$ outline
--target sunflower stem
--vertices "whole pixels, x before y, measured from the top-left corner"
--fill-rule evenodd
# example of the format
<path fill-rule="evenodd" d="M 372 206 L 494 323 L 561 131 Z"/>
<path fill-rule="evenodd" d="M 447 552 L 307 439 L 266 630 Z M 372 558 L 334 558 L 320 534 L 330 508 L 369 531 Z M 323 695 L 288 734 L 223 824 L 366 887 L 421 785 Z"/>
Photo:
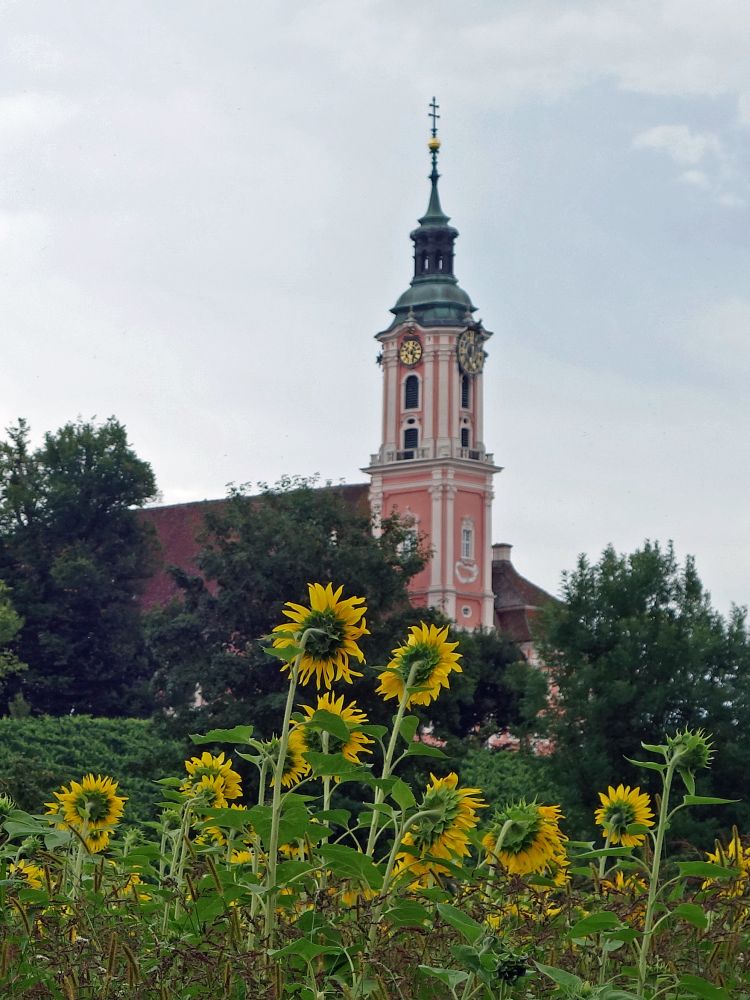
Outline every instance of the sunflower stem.
<path fill-rule="evenodd" d="M 394 718 L 393 727 L 384 759 L 381 779 L 385 780 L 391 775 L 393 767 L 393 760 L 399 736 L 401 726 L 410 698 L 410 690 L 419 665 L 419 661 L 412 663 L 408 677 L 401 695 L 397 712 Z M 374 807 L 366 850 L 366 855 L 371 856 L 375 845 L 379 815 L 378 810 Z M 385 791 L 379 787 L 375 791 L 373 805 L 376 807 L 382 803 L 385 797 Z"/>
<path fill-rule="evenodd" d="M 439 815 L 439 810 L 434 809 L 420 811 L 403 821 L 393 842 L 389 855 L 383 880 L 379 901 L 372 914 L 366 953 L 368 959 L 374 946 L 378 927 L 384 908 L 387 902 L 398 852 L 404 837 L 409 828 L 423 818 Z"/>
<path fill-rule="evenodd" d="M 665 836 L 668 825 L 670 792 L 675 770 L 679 760 L 678 754 L 669 761 L 665 772 L 662 777 L 663 783 L 662 796 L 660 805 L 658 826 L 655 839 L 653 857 L 649 879 L 649 890 L 644 921 L 643 935 L 638 949 L 639 953 L 637 998 L 643 1000 L 645 993 L 645 985 L 648 968 L 648 955 L 654 928 L 654 912 L 658 889 L 658 881 Z"/>
<path fill-rule="evenodd" d="M 276 877 L 281 807 L 282 781 L 289 739 L 290 723 L 302 659 L 310 630 L 306 630 L 301 636 L 299 644 L 301 651 L 296 655 L 290 670 L 289 686 L 278 748 L 278 757 L 275 763 L 272 802 L 272 816 L 266 877 L 266 887 L 264 932 L 267 950 L 273 948 L 274 943 L 276 908 Z"/>

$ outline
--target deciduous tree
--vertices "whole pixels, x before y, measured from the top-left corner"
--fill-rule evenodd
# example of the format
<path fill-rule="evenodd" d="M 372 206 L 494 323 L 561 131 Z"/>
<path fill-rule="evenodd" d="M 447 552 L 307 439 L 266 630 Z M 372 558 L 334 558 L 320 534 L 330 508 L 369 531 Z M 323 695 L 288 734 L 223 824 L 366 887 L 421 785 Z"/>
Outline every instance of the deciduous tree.
<path fill-rule="evenodd" d="M 138 522 L 132 509 L 155 496 L 155 481 L 150 465 L 137 457 L 128 442 L 125 428 L 113 418 L 100 425 L 79 420 L 45 436 L 40 448 L 31 449 L 26 421 L 20 421 L 0 444 L 0 577 L 12 587 L 15 606 L 26 622 L 15 640 L 15 652 L 29 667 L 22 679 L 22 693 L 34 710 L 58 714 L 85 712 L 100 715 L 122 715 L 144 709 L 144 684 L 147 668 L 136 596 L 151 567 L 151 536 Z"/>

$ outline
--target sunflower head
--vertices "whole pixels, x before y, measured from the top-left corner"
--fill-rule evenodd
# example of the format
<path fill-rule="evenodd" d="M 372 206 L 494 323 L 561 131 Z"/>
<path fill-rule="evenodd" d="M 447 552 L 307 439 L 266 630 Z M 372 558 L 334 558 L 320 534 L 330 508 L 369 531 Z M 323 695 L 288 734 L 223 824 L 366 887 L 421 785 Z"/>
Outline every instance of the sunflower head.
<path fill-rule="evenodd" d="M 282 787 L 290 788 L 302 781 L 311 771 L 310 765 L 303 756 L 309 750 L 304 725 L 293 723 L 290 729 L 281 781 Z M 274 763 L 274 768 L 279 755 L 280 741 L 276 737 L 265 744 L 267 752 Z M 272 788 L 275 782 L 275 778 L 271 780 Z"/>
<path fill-rule="evenodd" d="M 477 826 L 478 820 L 477 809 L 487 808 L 479 788 L 458 788 L 458 774 L 451 773 L 442 779 L 433 775 L 417 808 L 418 813 L 427 813 L 413 824 L 402 840 L 402 846 L 410 849 L 398 853 L 396 875 L 406 872 L 418 882 L 426 877 L 448 873 L 448 869 L 435 860 L 440 858 L 456 863 L 469 854 L 469 831 Z"/>
<path fill-rule="evenodd" d="M 706 860 L 711 863 L 726 867 L 738 869 L 736 876 L 730 882 L 722 881 L 720 895 L 724 897 L 734 897 L 745 895 L 750 881 L 750 846 L 743 844 L 736 826 L 732 830 L 732 836 L 726 847 L 717 841 L 715 845 L 715 851 L 707 853 Z M 702 885 L 702 889 L 712 888 L 719 883 L 714 879 L 707 879 Z"/>
<path fill-rule="evenodd" d="M 315 711 L 325 712 L 340 719 L 348 733 L 347 739 L 328 732 L 328 753 L 340 753 L 349 761 L 356 764 L 360 763 L 360 754 L 372 752 L 367 745 L 375 742 L 362 731 L 361 727 L 368 724 L 368 719 L 364 712 L 357 708 L 356 701 L 344 706 L 344 695 L 336 699 L 332 693 L 326 693 L 318 696 L 316 707 L 302 706 L 307 720 L 301 724 L 304 731 L 306 745 L 309 750 L 322 750 L 321 732 L 314 723 Z"/>
<path fill-rule="evenodd" d="M 528 803 L 523 799 L 511 803 L 495 813 L 490 828 L 481 840 L 487 850 L 489 864 L 499 863 L 511 874 L 543 873 L 547 871 L 562 872 L 563 882 L 565 878 L 566 859 L 565 844 L 567 839 L 558 826 L 563 817 L 559 806 L 543 806 L 534 801 Z"/>
<path fill-rule="evenodd" d="M 380 685 L 376 691 L 386 699 L 395 698 L 400 700 L 408 685 L 407 708 L 414 704 L 427 705 L 437 698 L 441 689 L 450 687 L 448 677 L 451 672 L 461 672 L 459 661 L 461 654 L 455 652 L 458 642 L 448 642 L 448 626 L 440 627 L 422 623 L 411 627 L 405 644 L 393 650 L 393 658 L 379 677 Z"/>
<path fill-rule="evenodd" d="M 44 870 L 40 867 L 24 859 L 20 859 L 18 862 L 9 864 L 8 873 L 11 878 L 22 880 L 29 888 L 39 889 L 43 887 L 44 881 Z"/>
<path fill-rule="evenodd" d="M 109 831 L 118 824 L 122 816 L 126 797 L 116 795 L 118 784 L 111 778 L 100 775 L 89 774 L 83 778 L 81 782 L 71 781 L 69 789 L 63 785 L 60 791 L 53 793 L 58 802 L 46 803 L 48 815 L 54 815 L 61 821 L 61 825 L 66 825 L 80 832 L 85 829 L 88 834 Z"/>
<path fill-rule="evenodd" d="M 274 627 L 273 647 L 283 649 L 291 646 L 302 648 L 299 677 L 302 684 L 307 684 L 311 678 L 315 679 L 316 687 L 330 689 L 334 680 L 343 680 L 348 683 L 361 674 L 350 667 L 350 658 L 363 663 L 364 656 L 357 643 L 362 636 L 369 634 L 364 616 L 366 609 L 363 604 L 365 598 L 353 597 L 342 600 L 343 586 L 334 590 L 332 585 L 308 584 L 309 607 L 288 602 L 282 613 L 291 620 Z M 284 663 L 281 670 L 290 670 L 290 663 Z"/>
<path fill-rule="evenodd" d="M 16 808 L 15 802 L 11 796 L 5 793 L 0 793 L 0 823 L 1 823 L 8 818 L 10 812 Z"/>
<path fill-rule="evenodd" d="M 242 796 L 241 777 L 237 772 L 233 770 L 233 762 L 231 758 L 226 760 L 223 752 L 215 756 L 205 750 L 200 757 L 193 757 L 185 762 L 185 766 L 188 776 L 180 787 L 180 791 L 190 793 L 200 782 L 201 778 L 205 776 L 222 778 L 224 783 L 223 794 L 226 801 L 238 798 Z"/>
<path fill-rule="evenodd" d="M 207 809 L 215 809 L 227 807 L 224 778 L 220 775 L 204 774 L 198 780 L 185 783 L 180 788 L 183 795 L 193 800 L 196 813 L 199 815 Z"/>
<path fill-rule="evenodd" d="M 687 728 L 683 731 L 678 731 L 673 737 L 667 737 L 667 760 L 676 760 L 676 769 L 681 773 L 693 773 L 698 770 L 709 768 L 714 751 L 711 738 L 703 729 L 691 730 Z"/>
<path fill-rule="evenodd" d="M 621 784 L 615 788 L 609 785 L 607 793 L 598 793 L 602 805 L 595 812 L 595 821 L 603 830 L 611 845 L 620 844 L 624 847 L 638 846 L 644 842 L 646 833 L 628 833 L 628 828 L 635 824 L 647 827 L 654 826 L 654 814 L 651 808 L 650 799 L 647 793 L 641 793 L 640 787 L 632 788 Z"/>

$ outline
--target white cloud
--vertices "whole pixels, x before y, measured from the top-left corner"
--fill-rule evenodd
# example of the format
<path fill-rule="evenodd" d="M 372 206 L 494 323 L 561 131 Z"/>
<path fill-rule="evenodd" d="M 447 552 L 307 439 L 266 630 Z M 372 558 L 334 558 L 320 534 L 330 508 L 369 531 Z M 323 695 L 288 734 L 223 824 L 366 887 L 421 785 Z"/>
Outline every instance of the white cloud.
<path fill-rule="evenodd" d="M 679 165 L 692 166 L 699 164 L 709 155 L 722 157 L 723 149 L 718 136 L 709 132 L 694 132 L 686 125 L 659 125 L 637 134 L 633 140 L 633 148 L 650 148 L 663 151 Z"/>
<path fill-rule="evenodd" d="M 23 92 L 0 97 L 0 140 L 8 142 L 53 132 L 65 125 L 78 113 L 78 107 L 74 102 L 57 93 Z"/>
<path fill-rule="evenodd" d="M 698 170 L 692 169 L 683 172 L 679 179 L 684 182 L 700 187 L 706 188 L 710 187 L 710 183 L 705 172 Z"/>

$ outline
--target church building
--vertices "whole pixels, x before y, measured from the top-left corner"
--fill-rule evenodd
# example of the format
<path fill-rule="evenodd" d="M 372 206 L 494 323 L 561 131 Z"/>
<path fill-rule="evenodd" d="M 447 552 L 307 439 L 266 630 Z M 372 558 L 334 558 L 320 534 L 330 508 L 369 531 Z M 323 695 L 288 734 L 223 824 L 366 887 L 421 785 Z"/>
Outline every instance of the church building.
<path fill-rule="evenodd" d="M 485 374 L 492 368 L 485 347 L 492 334 L 473 316 L 477 309 L 458 283 L 454 267 L 457 232 L 442 209 L 438 187 L 437 104 L 431 103 L 432 130 L 428 145 L 431 161 L 428 208 L 411 234 L 413 245 L 413 278 L 392 309 L 393 321 L 378 335 L 383 386 L 380 446 L 363 471 L 370 476 L 369 495 L 364 484 L 341 487 L 352 502 L 369 501 L 376 532 L 381 518 L 397 512 L 430 547 L 432 555 L 425 569 L 412 580 L 410 591 L 414 605 L 437 607 L 463 629 L 497 628 L 518 643 L 527 656 L 534 656 L 529 624 L 541 606 L 553 598 L 517 573 L 510 559 L 510 544 L 492 544 L 493 478 L 500 470 L 484 443 L 483 407 Z M 214 500 L 143 510 L 141 516 L 153 525 L 162 548 L 162 570 L 153 576 L 142 603 L 148 608 L 166 601 L 178 591 L 167 571 L 171 565 L 196 574 L 197 541 L 205 513 L 224 501 Z"/>

